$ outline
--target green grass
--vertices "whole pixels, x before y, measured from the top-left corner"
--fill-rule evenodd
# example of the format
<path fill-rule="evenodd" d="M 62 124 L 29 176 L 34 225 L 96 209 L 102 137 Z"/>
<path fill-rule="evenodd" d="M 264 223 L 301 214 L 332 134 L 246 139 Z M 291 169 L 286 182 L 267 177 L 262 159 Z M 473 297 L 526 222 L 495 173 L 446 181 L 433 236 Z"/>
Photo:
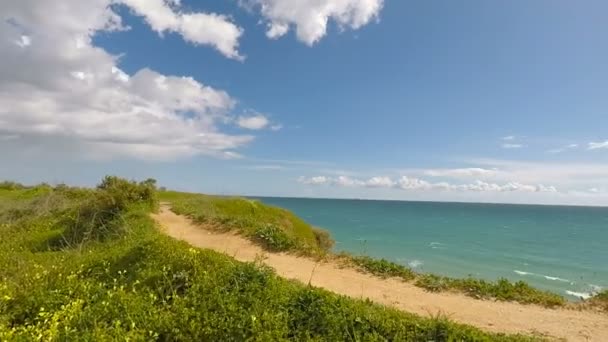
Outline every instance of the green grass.
<path fill-rule="evenodd" d="M 416 273 L 409 268 L 399 264 L 383 259 L 375 259 L 368 256 L 355 256 L 345 253 L 338 254 L 339 259 L 348 265 L 353 265 L 363 271 L 384 278 L 393 277 L 400 278 L 406 281 L 412 280 L 416 277 Z"/>
<path fill-rule="evenodd" d="M 271 251 L 293 251 L 313 256 L 326 255 L 334 244 L 329 234 L 311 226 L 286 210 L 265 205 L 257 201 L 233 197 L 223 197 L 173 192 L 160 192 L 161 200 L 170 202 L 174 212 L 188 216 L 196 222 L 222 230 L 235 230 Z M 385 259 L 375 259 L 368 256 L 357 256 L 342 252 L 337 257 L 342 264 L 350 265 L 362 271 L 381 277 L 395 277 L 407 281 L 412 281 L 417 286 L 433 292 L 451 291 L 458 292 L 477 299 L 492 299 L 504 301 L 513 301 L 525 304 L 536 304 L 548 307 L 564 306 L 568 301 L 560 295 L 534 288 L 522 281 L 513 283 L 505 279 L 500 279 L 494 282 L 471 278 L 458 279 L 428 274 L 418 274 L 408 267 Z"/>
<path fill-rule="evenodd" d="M 530 341 L 532 337 L 489 334 L 472 327 L 453 323 L 444 317 L 424 318 L 394 310 L 365 301 L 351 299 L 280 278 L 267 268 L 255 263 L 242 263 L 213 251 L 196 249 L 161 234 L 148 214 L 154 207 L 154 197 L 141 196 L 153 184 L 145 183 L 126 183 L 117 180 L 114 187 L 101 187 L 96 190 L 50 188 L 34 196 L 27 188 L 0 192 L 1 201 L 20 197 L 19 205 L 29 211 L 16 212 L 9 220 L 4 214 L 5 206 L 0 209 L 0 341 L 42 340 L 47 341 L 83 340 L 190 341 L 282 341 L 287 340 L 336 341 Z M 84 214 L 80 221 L 72 216 L 76 212 L 87 212 L 93 208 L 112 211 L 113 215 L 100 220 Z M 77 239 L 68 244 L 57 245 L 73 228 L 90 232 L 88 239 Z M 110 227 L 113 234 L 102 234 Z M 51 195 L 53 205 L 46 202 Z"/>
<path fill-rule="evenodd" d="M 171 208 L 175 213 L 187 216 L 200 224 L 204 224 L 209 227 L 221 230 L 234 230 L 247 237 L 257 242 L 263 247 L 272 251 L 294 251 L 308 255 L 323 255 L 333 246 L 333 242 L 327 232 L 311 226 L 287 210 L 266 205 L 258 201 L 243 198 L 211 196 L 173 192 L 160 192 L 160 200 L 171 202 Z"/>
<path fill-rule="evenodd" d="M 603 291 L 596 294 L 591 298 L 587 301 L 591 306 L 596 307 L 608 313 L 608 289 Z"/>
<path fill-rule="evenodd" d="M 433 292 L 456 290 L 474 298 L 481 299 L 494 299 L 504 301 L 513 301 L 525 304 L 537 304 L 549 307 L 563 306 L 567 303 L 564 297 L 558 295 L 550 292 L 536 289 L 524 282 L 520 281 L 514 283 L 502 278 L 494 282 L 471 278 L 459 279 L 439 276 L 431 274 L 421 274 L 416 277 L 415 285 Z"/>

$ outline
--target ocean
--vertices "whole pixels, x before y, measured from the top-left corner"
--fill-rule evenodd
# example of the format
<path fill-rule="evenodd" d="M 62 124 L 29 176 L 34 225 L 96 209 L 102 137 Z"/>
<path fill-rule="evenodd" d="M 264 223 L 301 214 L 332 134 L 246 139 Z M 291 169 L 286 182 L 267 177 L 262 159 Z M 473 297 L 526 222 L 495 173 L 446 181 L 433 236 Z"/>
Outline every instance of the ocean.
<path fill-rule="evenodd" d="M 417 271 L 456 277 L 473 277 L 494 280 L 503 277 L 512 281 L 523 280 L 536 287 L 559 293 L 573 300 L 590 296 L 593 292 L 608 288 L 608 208 L 590 207 L 455 203 L 355 200 L 257 197 L 265 203 L 290 210 L 311 224 L 329 230 L 336 241 L 335 250 L 384 258 L 411 267 Z"/>

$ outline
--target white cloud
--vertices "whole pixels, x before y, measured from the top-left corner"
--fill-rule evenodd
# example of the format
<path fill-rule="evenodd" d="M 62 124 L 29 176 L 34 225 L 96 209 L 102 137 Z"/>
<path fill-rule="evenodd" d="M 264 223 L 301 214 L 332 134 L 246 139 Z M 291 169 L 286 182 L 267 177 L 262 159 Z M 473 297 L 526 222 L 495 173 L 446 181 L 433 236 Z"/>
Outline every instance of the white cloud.
<path fill-rule="evenodd" d="M 23 35 L 14 43 L 18 44 L 16 45 L 23 48 L 28 46 L 31 45 L 31 41 L 30 37 L 26 35 Z"/>
<path fill-rule="evenodd" d="M 550 150 L 547 151 L 547 152 L 556 154 L 557 153 L 561 153 L 570 150 L 578 148 L 580 146 L 577 144 L 571 144 L 558 148 Z"/>
<path fill-rule="evenodd" d="M 346 176 L 338 176 L 334 181 L 336 185 L 347 187 L 361 186 L 364 184 L 363 182 L 353 178 Z"/>
<path fill-rule="evenodd" d="M 515 140 L 516 137 L 512 135 L 508 135 L 510 136 L 505 136 L 501 138 L 502 140 L 509 141 Z"/>
<path fill-rule="evenodd" d="M 239 60 L 245 59 L 238 51 L 239 39 L 243 32 L 241 28 L 231 22 L 229 18 L 223 15 L 212 13 L 180 13 L 179 8 L 180 2 L 176 0 L 115 0 L 116 2 L 124 4 L 130 8 L 138 15 L 143 17 L 153 30 L 161 34 L 165 32 L 174 32 L 180 34 L 185 40 L 194 44 L 209 45 L 215 48 L 228 58 Z"/>
<path fill-rule="evenodd" d="M 20 0 L 0 2 L 0 135 L 19 135 L 18 149 L 36 151 L 46 155 L 49 151 L 70 153 L 77 152 L 91 158 L 131 157 L 145 159 L 171 159 L 202 154 L 224 158 L 240 157 L 234 150 L 250 142 L 254 137 L 247 135 L 229 135 L 219 131 L 217 123 L 225 121 L 236 101 L 223 91 L 206 86 L 190 77 L 167 76 L 149 69 L 142 69 L 129 76 L 117 66 L 117 57 L 94 45 L 91 38 L 97 33 L 124 29 L 121 18 L 110 6 L 112 0 L 65 0 L 60 7 L 49 1 Z M 172 25 L 173 17 L 180 18 L 166 2 L 146 1 L 145 6 L 159 5 L 160 12 L 151 12 L 150 7 L 145 8 L 146 18 L 157 30 L 165 30 Z M 15 41 L 22 40 L 26 32 L 29 39 L 27 48 L 16 46 Z M 3 151 L 12 150 L 15 139 L 0 145 Z M 124 1 L 134 6 L 138 1 Z M 172 6 L 177 6 L 179 1 L 171 1 Z"/>
<path fill-rule="evenodd" d="M 592 142 L 588 143 L 588 148 L 589 150 L 602 149 L 608 149 L 608 139 L 607 141 L 601 142 Z"/>
<path fill-rule="evenodd" d="M 456 191 L 489 192 L 526 192 L 533 193 L 542 192 L 555 193 L 559 191 L 553 186 L 546 186 L 541 184 L 533 185 L 514 182 L 509 182 L 504 184 L 490 183 L 478 180 L 472 183 L 458 184 L 453 184 L 446 182 L 439 182 L 435 183 L 414 177 L 403 176 L 396 180 L 386 177 L 373 177 L 365 181 L 343 176 L 335 178 L 324 176 L 309 177 L 299 177 L 298 182 L 309 185 L 331 185 L 345 187 L 351 187 L 355 186 L 359 187 L 376 188 L 392 188 L 404 190 L 431 191 Z"/>
<path fill-rule="evenodd" d="M 298 182 L 309 185 L 321 185 L 328 184 L 332 182 L 332 179 L 328 177 L 322 176 L 314 176 L 316 177 L 305 178 L 307 177 L 302 177 L 298 178 Z"/>
<path fill-rule="evenodd" d="M 384 0 L 326 0 L 322 1 L 316 0 L 244 0 L 247 5 L 258 7 L 262 15 L 266 20 L 268 25 L 267 36 L 273 40 L 286 34 L 291 26 L 295 27 L 296 34 L 299 40 L 309 45 L 313 45 L 326 35 L 328 23 L 331 19 L 338 24 L 341 29 L 349 28 L 358 29 L 377 18 L 383 6 Z"/>
<path fill-rule="evenodd" d="M 368 187 L 392 187 L 396 184 L 388 177 L 372 177 L 363 184 Z"/>
<path fill-rule="evenodd" d="M 240 127 L 252 130 L 258 130 L 266 128 L 270 123 L 266 117 L 262 115 L 257 115 L 253 116 L 245 117 L 240 117 L 237 119 L 237 123 Z"/>
<path fill-rule="evenodd" d="M 435 177 L 441 177 L 464 178 L 485 178 L 490 177 L 495 175 L 497 171 L 496 170 L 480 168 L 456 168 L 454 169 L 433 169 L 424 171 L 424 175 Z"/>
<path fill-rule="evenodd" d="M 500 146 L 505 149 L 518 149 L 523 147 L 525 146 L 521 144 L 509 143 L 505 143 Z"/>
<path fill-rule="evenodd" d="M 282 129 L 283 127 L 283 125 L 279 124 L 275 124 L 270 127 L 270 129 L 273 131 L 278 131 Z"/>
<path fill-rule="evenodd" d="M 561 188 L 576 188 L 580 189 L 594 187 L 604 184 L 608 184 L 608 163 L 554 162 L 537 162 L 508 160 L 486 159 L 474 159 L 467 162 L 487 168 L 495 169 L 496 172 L 490 179 L 495 182 L 507 182 L 511 180 L 516 180 L 523 183 L 549 183 L 558 185 Z"/>

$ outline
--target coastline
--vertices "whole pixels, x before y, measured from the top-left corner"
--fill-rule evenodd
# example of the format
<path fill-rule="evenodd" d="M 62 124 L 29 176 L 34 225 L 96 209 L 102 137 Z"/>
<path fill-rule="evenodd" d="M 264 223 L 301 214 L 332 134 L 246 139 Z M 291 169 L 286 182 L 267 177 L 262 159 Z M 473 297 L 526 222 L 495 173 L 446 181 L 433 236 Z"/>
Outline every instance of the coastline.
<path fill-rule="evenodd" d="M 218 232 L 215 227 L 207 227 L 194 223 L 188 218 L 175 214 L 165 205 L 153 218 L 159 223 L 166 234 L 179 240 L 185 241 L 196 247 L 207 248 L 223 253 L 241 261 L 259 262 L 272 268 L 281 276 L 355 298 L 368 299 L 409 312 L 427 316 L 443 314 L 460 323 L 470 324 L 491 332 L 534 334 L 552 338 L 566 338 L 570 340 L 584 339 L 599 340 L 608 333 L 608 315 L 592 311 L 569 308 L 547 308 L 536 305 L 526 305 L 510 302 L 479 300 L 455 292 L 430 292 L 398 278 L 390 277 L 381 278 L 336 262 L 333 258 L 322 260 L 285 253 L 275 253 L 267 251 L 235 232 Z"/>
<path fill-rule="evenodd" d="M 523 281 L 537 288 L 557 293 L 575 302 L 581 299 L 574 294 L 590 295 L 608 287 L 608 267 L 602 263 L 608 256 L 603 247 L 608 240 L 608 236 L 603 228 L 608 217 L 608 208 L 582 207 L 496 205 L 438 202 L 400 202 L 259 198 L 263 203 L 288 209 L 316 226 L 329 228 L 337 244 L 334 250 L 386 259 L 411 268 L 417 272 L 444 275 L 454 278 L 466 278 L 471 277 L 494 281 L 501 278 L 506 278 L 513 282 Z"/>

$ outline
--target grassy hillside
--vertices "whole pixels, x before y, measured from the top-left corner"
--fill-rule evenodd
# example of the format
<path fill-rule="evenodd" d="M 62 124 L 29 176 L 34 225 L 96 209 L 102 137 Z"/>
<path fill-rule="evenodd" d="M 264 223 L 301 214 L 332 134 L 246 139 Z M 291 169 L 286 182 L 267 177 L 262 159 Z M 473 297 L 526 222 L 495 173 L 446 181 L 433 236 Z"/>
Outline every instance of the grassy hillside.
<path fill-rule="evenodd" d="M 257 242 L 264 247 L 272 251 L 294 251 L 309 255 L 323 255 L 334 245 L 328 232 L 311 226 L 292 213 L 284 209 L 266 205 L 258 201 L 235 197 L 223 197 L 165 191 L 160 193 L 161 200 L 170 202 L 172 210 L 178 214 L 185 215 L 189 217 L 199 224 L 203 224 L 210 228 L 221 230 L 235 230 L 247 237 Z"/>
<path fill-rule="evenodd" d="M 443 318 L 428 319 L 396 311 L 364 301 L 350 299 L 279 278 L 271 271 L 258 264 L 238 262 L 231 258 L 211 251 L 196 249 L 160 234 L 148 214 L 157 204 L 153 181 L 136 183 L 108 177 L 94 190 L 43 186 L 0 190 L 0 332 L 1 341 L 43 340 L 48 341 L 66 340 L 237 341 L 249 340 L 260 341 L 299 340 L 320 341 L 448 341 L 528 341 L 528 337 L 487 334 L 471 327 L 455 324 Z M 270 223 L 289 221 L 292 226 L 284 232 L 295 240 L 315 246 L 313 237 L 298 227 L 302 222 L 284 213 L 276 220 L 269 211 L 243 216 L 235 214 L 235 227 L 243 219 L 268 218 Z M 230 208 L 213 205 L 214 218 L 229 218 Z"/>

